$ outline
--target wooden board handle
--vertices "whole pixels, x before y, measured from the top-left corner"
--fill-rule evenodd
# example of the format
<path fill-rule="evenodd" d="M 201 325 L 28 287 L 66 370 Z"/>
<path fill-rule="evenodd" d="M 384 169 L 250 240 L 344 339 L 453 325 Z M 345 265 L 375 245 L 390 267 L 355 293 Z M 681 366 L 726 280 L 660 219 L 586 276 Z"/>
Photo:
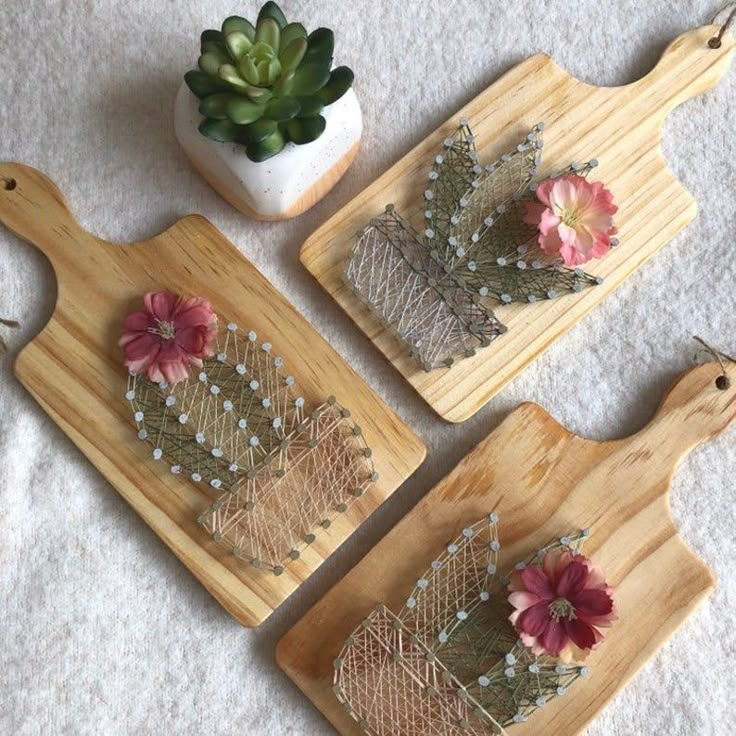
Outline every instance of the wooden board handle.
<path fill-rule="evenodd" d="M 38 170 L 18 163 L 0 163 L 0 222 L 18 236 L 41 250 L 55 267 L 60 258 L 77 254 L 80 249 L 98 243 L 77 222 L 72 214 L 62 193 L 52 181 Z"/>
<path fill-rule="evenodd" d="M 723 431 L 736 417 L 736 364 L 726 363 L 725 367 L 727 379 L 725 388 L 720 378 L 724 374 L 718 362 L 710 362 L 686 371 L 669 389 L 653 418 L 644 428 L 631 439 L 642 440 L 647 446 L 659 448 L 671 456 L 675 466 L 692 449 Z"/>
<path fill-rule="evenodd" d="M 624 98 L 622 105 L 643 87 L 650 102 L 649 108 L 656 117 L 656 121 L 659 126 L 672 109 L 687 100 L 715 86 L 729 69 L 734 48 L 734 38 L 728 31 L 723 35 L 721 47 L 711 48 L 707 43 L 720 31 L 720 26 L 708 25 L 685 32 L 670 43 L 653 69 L 638 81 L 617 89 L 616 94 Z"/>

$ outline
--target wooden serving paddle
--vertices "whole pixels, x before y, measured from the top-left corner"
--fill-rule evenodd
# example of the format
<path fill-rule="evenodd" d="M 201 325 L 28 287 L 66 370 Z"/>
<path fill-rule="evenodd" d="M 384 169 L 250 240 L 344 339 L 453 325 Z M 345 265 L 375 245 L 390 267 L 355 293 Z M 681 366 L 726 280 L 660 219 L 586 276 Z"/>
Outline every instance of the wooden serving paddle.
<path fill-rule="evenodd" d="M 323 225 L 302 245 L 301 258 L 304 265 L 435 411 L 449 422 L 463 422 L 483 407 L 505 385 L 696 217 L 696 202 L 667 167 L 660 145 L 665 118 L 675 106 L 715 85 L 728 70 L 734 50 L 734 37 L 726 32 L 718 49 L 708 43 L 720 30 L 718 26 L 706 26 L 684 33 L 668 46 L 656 67 L 639 81 L 620 87 L 599 87 L 576 80 L 545 54 L 538 54 L 520 63 L 454 115 Z M 585 264 L 585 270 L 604 279 L 602 285 L 549 301 L 504 305 L 488 302 L 508 332 L 472 356 L 458 361 L 451 367 L 424 371 L 403 346 L 342 280 L 347 259 L 358 233 L 390 203 L 422 233 L 427 175 L 444 139 L 454 134 L 462 117 L 469 119 L 481 164 L 486 164 L 517 145 L 538 122 L 545 122 L 542 177 L 575 161 L 599 160 L 594 176 L 612 191 L 619 210 L 615 217 L 621 244 L 602 259 Z M 656 292 L 646 296 L 656 300 Z"/>
<path fill-rule="evenodd" d="M 59 189 L 39 171 L 16 163 L 1 163 L 0 168 L 0 223 L 41 250 L 51 262 L 59 285 L 55 311 L 44 329 L 19 355 L 15 368 L 17 376 L 51 417 L 210 592 L 241 624 L 252 627 L 264 621 L 416 468 L 426 455 L 423 443 L 357 375 L 297 311 L 209 221 L 199 215 L 185 217 L 163 233 L 145 242 L 123 245 L 105 242 L 84 231 L 71 215 Z M 351 411 L 371 450 L 379 479 L 345 514 L 341 514 L 279 578 L 236 559 L 229 550 L 213 541 L 196 519 L 216 498 L 209 491 L 151 460 L 150 446 L 137 440 L 129 402 L 125 399 L 127 375 L 117 343 L 124 317 L 139 306 L 144 292 L 164 290 L 205 297 L 225 322 L 232 321 L 270 341 L 294 375 L 307 402 L 317 406 L 331 394 Z"/>
<path fill-rule="evenodd" d="M 609 583 L 614 585 L 619 618 L 607 633 L 605 642 L 589 657 L 590 677 L 576 682 L 565 697 L 553 700 L 523 723 L 509 728 L 515 736 L 538 734 L 569 736 L 579 733 L 670 637 L 714 587 L 714 576 L 705 563 L 691 552 L 676 531 L 669 507 L 669 488 L 677 465 L 691 449 L 725 429 L 736 417 L 736 363 L 726 366 L 728 381 L 717 363 L 708 363 L 685 372 L 671 388 L 650 423 L 638 433 L 621 440 L 598 442 L 572 435 L 537 404 L 526 403 L 517 408 L 412 510 L 392 531 L 279 642 L 277 662 L 344 736 L 358 736 L 360 729 L 340 704 L 332 691 L 333 663 L 347 638 L 380 601 L 399 612 L 422 572 L 463 530 L 494 510 L 499 516 L 500 573 L 546 544 L 576 530 L 591 529 L 584 553 L 605 570 Z M 684 675 L 690 665 L 682 662 Z"/>

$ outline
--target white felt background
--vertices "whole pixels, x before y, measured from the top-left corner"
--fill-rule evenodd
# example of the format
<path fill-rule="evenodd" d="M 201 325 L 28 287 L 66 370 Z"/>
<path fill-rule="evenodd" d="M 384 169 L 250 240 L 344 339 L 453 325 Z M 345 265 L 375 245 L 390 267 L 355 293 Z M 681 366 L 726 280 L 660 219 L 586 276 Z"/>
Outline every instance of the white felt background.
<path fill-rule="evenodd" d="M 623 2 L 406 0 L 284 1 L 287 14 L 337 30 L 339 62 L 352 66 L 366 115 L 364 143 L 355 165 L 335 191 L 307 215 L 286 224 L 253 224 L 227 205 L 191 170 L 172 133 L 171 108 L 181 75 L 196 62 L 198 33 L 236 11 L 253 16 L 256 1 L 1 0 L 0 7 L 0 158 L 26 162 L 48 173 L 66 194 L 83 226 L 105 238 L 124 241 L 148 238 L 192 210 L 206 215 L 275 283 L 428 444 L 429 458 L 411 480 L 260 630 L 243 630 L 212 600 L 24 391 L 12 375 L 13 356 L 42 326 L 53 308 L 55 284 L 49 265 L 41 254 L 0 228 L 0 315 L 19 318 L 24 329 L 10 336 L 11 353 L 0 360 L 0 733 L 16 736 L 36 734 L 246 734 L 250 736 L 323 736 L 334 731 L 274 664 L 274 646 L 282 634 L 466 453 L 523 399 L 539 401 L 572 430 L 596 438 L 618 437 L 643 425 L 673 377 L 693 362 L 695 332 L 736 353 L 734 332 L 736 139 L 734 129 L 736 69 L 716 89 L 674 111 L 665 127 L 664 148 L 671 166 L 701 205 L 695 222 L 464 426 L 450 426 L 438 420 L 297 262 L 299 246 L 316 227 L 445 119 L 512 65 L 537 50 L 545 50 L 584 81 L 614 85 L 633 80 L 649 69 L 670 39 L 713 14 L 719 0 Z M 733 732 L 736 582 L 734 431 L 691 453 L 675 479 L 672 499 L 675 517 L 687 542 L 719 575 L 717 592 L 588 730 L 588 736 L 647 734 L 722 736 Z"/>

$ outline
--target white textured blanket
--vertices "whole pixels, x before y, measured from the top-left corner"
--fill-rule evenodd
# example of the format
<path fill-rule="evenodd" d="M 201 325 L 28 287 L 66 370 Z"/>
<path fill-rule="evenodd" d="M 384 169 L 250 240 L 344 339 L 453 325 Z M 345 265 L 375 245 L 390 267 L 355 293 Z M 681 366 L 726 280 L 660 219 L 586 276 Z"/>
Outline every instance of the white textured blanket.
<path fill-rule="evenodd" d="M 314 229 L 399 157 L 509 67 L 537 50 L 547 51 L 579 78 L 600 84 L 625 84 L 647 71 L 670 39 L 717 11 L 718 0 L 624 2 L 587 0 L 441 0 L 283 1 L 286 13 L 337 30 L 339 61 L 353 67 L 366 118 L 364 145 L 352 170 L 328 198 L 304 217 L 284 224 L 251 223 L 226 204 L 192 171 L 173 138 L 172 105 L 182 74 L 196 62 L 199 32 L 234 12 L 254 16 L 256 0 L 129 0 L 1 0 L 0 5 L 0 160 L 18 160 L 39 167 L 58 183 L 84 226 L 103 237 L 120 241 L 148 238 L 191 210 L 205 214 L 269 277 L 427 442 L 430 457 L 411 480 L 261 630 L 242 630 L 201 588 L 16 382 L 11 372 L 13 355 L 40 329 L 53 307 L 55 283 L 50 266 L 39 253 L 0 228 L 0 315 L 21 319 L 24 329 L 10 336 L 11 353 L 0 361 L 0 733 L 10 736 L 210 734 L 260 736 L 326 736 L 334 730 L 274 665 L 277 639 L 451 467 L 523 399 L 539 401 L 572 430 L 601 439 L 633 432 L 649 417 L 666 385 L 693 360 L 695 332 L 736 353 L 734 215 L 736 168 L 736 68 L 716 89 L 672 112 L 663 142 L 669 164 L 701 204 L 698 220 L 537 361 L 474 419 L 456 428 L 438 420 L 297 262 L 299 246 Z M 736 584 L 736 504 L 734 431 L 691 453 L 675 479 L 672 510 L 686 540 L 718 574 L 719 590 L 588 730 L 588 736 L 727 736 L 733 732 Z"/>

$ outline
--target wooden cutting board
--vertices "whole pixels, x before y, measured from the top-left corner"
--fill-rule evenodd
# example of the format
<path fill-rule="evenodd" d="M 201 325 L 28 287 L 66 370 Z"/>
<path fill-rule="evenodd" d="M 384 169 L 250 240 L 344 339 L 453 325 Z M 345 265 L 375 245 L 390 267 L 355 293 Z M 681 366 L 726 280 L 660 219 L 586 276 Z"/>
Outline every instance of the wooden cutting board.
<path fill-rule="evenodd" d="M 639 432 L 623 440 L 596 442 L 573 435 L 536 404 L 522 404 L 422 500 L 342 581 L 335 586 L 281 641 L 277 651 L 277 662 L 344 736 L 360 736 L 360 729 L 341 707 L 332 691 L 333 663 L 345 640 L 380 601 L 398 613 L 428 564 L 467 527 L 494 510 L 499 515 L 500 573 L 550 541 L 577 530 L 591 528 L 584 552 L 603 568 L 614 587 L 619 617 L 602 646 L 589 657 L 590 677 L 576 682 L 568 695 L 554 700 L 524 723 L 508 729 L 515 736 L 571 736 L 580 732 L 677 629 L 714 587 L 713 573 L 686 546 L 674 527 L 669 504 L 669 489 L 676 466 L 693 447 L 719 433 L 736 418 L 736 365 L 729 365 L 730 387 L 722 391 L 715 384 L 721 368 L 713 362 L 685 372 L 669 391 L 653 419 Z M 692 676 L 693 663 L 681 662 L 683 677 Z"/>
<path fill-rule="evenodd" d="M 185 217 L 162 234 L 144 242 L 126 245 L 105 242 L 84 231 L 71 215 L 58 188 L 41 173 L 18 163 L 0 163 L 0 222 L 42 251 L 51 262 L 58 282 L 58 297 L 53 315 L 41 333 L 20 353 L 14 370 L 20 380 L 53 419 L 204 586 L 244 626 L 255 626 L 265 620 L 421 463 L 426 453 L 423 443 L 357 375 L 296 310 L 209 221 L 199 215 Z M 126 394 L 127 374 L 117 342 L 124 317 L 140 305 L 144 292 L 164 289 L 207 297 L 222 319 L 255 331 L 270 342 L 295 377 L 306 400 L 316 406 L 331 394 L 352 411 L 353 418 L 362 428 L 380 478 L 377 483 L 310 546 L 279 578 L 237 560 L 228 549 L 215 543 L 197 523 L 197 516 L 215 500 L 207 491 L 150 459 L 150 448 L 138 439 Z"/>
<path fill-rule="evenodd" d="M 660 146 L 662 128 L 668 112 L 685 100 L 715 85 L 728 69 L 734 51 L 734 38 L 727 33 L 719 50 L 707 46 L 719 27 L 710 25 L 685 33 L 668 46 L 657 66 L 640 81 L 621 87 L 595 87 L 573 78 L 545 54 L 537 54 L 512 69 L 434 132 L 315 232 L 303 245 L 300 260 L 436 412 L 451 422 L 463 422 L 485 405 L 500 389 L 611 292 L 694 218 L 697 205 L 667 167 Z M 594 175 L 610 188 L 620 209 L 616 216 L 621 245 L 601 260 L 586 264 L 586 270 L 605 279 L 601 286 L 551 301 L 492 307 L 509 332 L 471 358 L 459 360 L 452 368 L 424 372 L 342 281 L 346 260 L 358 233 L 390 203 L 421 232 L 427 172 L 444 139 L 455 131 L 461 117 L 469 118 L 481 163 L 488 162 L 518 143 L 537 122 L 545 122 L 542 174 L 562 168 L 572 161 L 600 160 Z M 659 295 L 654 291 L 646 297 L 655 301 Z"/>

